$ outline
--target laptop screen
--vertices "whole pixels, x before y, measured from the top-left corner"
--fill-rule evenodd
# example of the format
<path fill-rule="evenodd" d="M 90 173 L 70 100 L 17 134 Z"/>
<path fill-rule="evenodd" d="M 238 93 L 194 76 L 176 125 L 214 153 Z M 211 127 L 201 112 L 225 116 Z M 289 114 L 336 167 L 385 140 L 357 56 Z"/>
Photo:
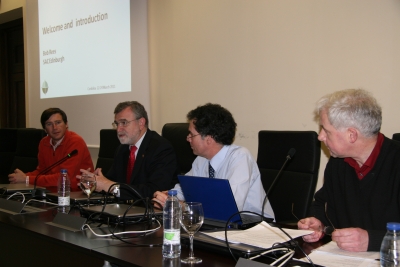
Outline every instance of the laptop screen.
<path fill-rule="evenodd" d="M 178 175 L 179 182 L 186 200 L 188 202 L 202 202 L 205 219 L 225 222 L 234 214 L 238 212 L 238 209 L 228 180 L 224 179 L 216 179 L 190 176 Z M 229 221 L 239 223 L 241 223 L 240 216 L 236 215 Z"/>

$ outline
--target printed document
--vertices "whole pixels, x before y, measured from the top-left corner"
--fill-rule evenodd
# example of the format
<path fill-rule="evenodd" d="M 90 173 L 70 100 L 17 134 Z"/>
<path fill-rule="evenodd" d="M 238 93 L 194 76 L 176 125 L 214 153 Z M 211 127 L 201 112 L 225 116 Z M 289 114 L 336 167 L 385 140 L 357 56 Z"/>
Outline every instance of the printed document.
<path fill-rule="evenodd" d="M 271 226 L 265 222 L 261 222 L 261 223 L 249 229 L 241 231 L 228 231 L 227 233 L 228 241 L 231 243 L 241 243 L 249 245 L 256 246 L 262 248 L 268 248 L 272 247 L 274 243 L 280 243 L 285 242 L 290 240 L 290 238 L 282 232 L 279 228 Z M 286 232 L 294 239 L 300 236 L 306 235 L 314 232 L 309 230 L 304 230 L 290 229 L 282 228 Z M 220 231 L 216 232 L 202 232 L 202 233 L 215 238 L 225 241 L 225 231 Z"/>

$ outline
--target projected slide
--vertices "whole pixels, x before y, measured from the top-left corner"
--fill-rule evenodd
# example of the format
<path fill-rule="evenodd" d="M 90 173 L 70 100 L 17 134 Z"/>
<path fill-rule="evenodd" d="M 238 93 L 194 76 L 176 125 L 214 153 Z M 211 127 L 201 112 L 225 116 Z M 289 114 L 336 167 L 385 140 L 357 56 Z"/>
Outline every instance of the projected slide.
<path fill-rule="evenodd" d="M 131 91 L 131 66 L 130 13 L 129 0 L 56 0 L 38 0 L 39 21 L 40 73 L 40 98 L 49 98 L 123 92 Z"/>

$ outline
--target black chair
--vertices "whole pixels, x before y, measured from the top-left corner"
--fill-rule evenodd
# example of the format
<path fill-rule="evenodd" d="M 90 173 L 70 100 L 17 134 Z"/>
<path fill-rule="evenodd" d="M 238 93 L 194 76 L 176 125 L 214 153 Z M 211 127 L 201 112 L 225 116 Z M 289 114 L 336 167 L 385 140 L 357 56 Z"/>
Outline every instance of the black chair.
<path fill-rule="evenodd" d="M 17 128 L 0 128 L 0 183 L 3 184 L 8 183 L 8 174 L 10 174 L 10 167 L 12 164 L 17 148 Z"/>
<path fill-rule="evenodd" d="M 393 140 L 400 141 L 400 133 L 394 133 L 392 137 Z"/>
<path fill-rule="evenodd" d="M 96 168 L 102 168 L 102 172 L 105 176 L 111 168 L 114 160 L 114 155 L 117 148 L 120 144 L 117 134 L 115 129 L 101 129 L 100 132 L 100 147 L 97 161 L 96 166 Z"/>
<path fill-rule="evenodd" d="M 12 172 L 17 168 L 24 172 L 34 171 L 38 165 L 38 147 L 41 139 L 47 135 L 43 129 L 26 128 L 22 128 L 17 130 L 17 149 L 10 169 L 10 173 Z"/>
<path fill-rule="evenodd" d="M 320 162 L 321 146 L 317 133 L 313 131 L 259 131 L 259 139 L 257 163 L 261 173 L 261 178 L 265 191 L 267 192 L 285 161 L 290 149 L 294 148 L 296 152 L 292 159 L 288 161 L 284 169 L 271 189 L 269 196 L 270 202 L 275 214 L 275 218 L 278 223 L 286 223 L 290 224 L 298 222 L 296 217 L 300 219 L 306 217 L 314 195 L 317 182 Z"/>
<path fill-rule="evenodd" d="M 177 156 L 177 160 L 179 168 L 179 174 L 184 174 L 191 170 L 192 164 L 196 157 L 196 155 L 194 155 L 189 143 L 186 139 L 188 133 L 188 129 L 189 123 L 168 123 L 163 126 L 162 131 L 162 136 L 168 140 L 169 140 L 172 145 L 173 146 Z"/>

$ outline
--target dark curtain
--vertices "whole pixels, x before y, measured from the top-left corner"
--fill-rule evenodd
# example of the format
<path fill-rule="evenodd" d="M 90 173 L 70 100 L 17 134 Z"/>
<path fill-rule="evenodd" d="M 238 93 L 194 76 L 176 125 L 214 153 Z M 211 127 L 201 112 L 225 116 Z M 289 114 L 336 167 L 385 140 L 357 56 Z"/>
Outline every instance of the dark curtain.
<path fill-rule="evenodd" d="M 22 128 L 26 127 L 25 100 L 24 64 L 23 24 L 22 23 L 22 19 L 18 19 L 0 25 L 0 107 L 0 128 Z"/>

